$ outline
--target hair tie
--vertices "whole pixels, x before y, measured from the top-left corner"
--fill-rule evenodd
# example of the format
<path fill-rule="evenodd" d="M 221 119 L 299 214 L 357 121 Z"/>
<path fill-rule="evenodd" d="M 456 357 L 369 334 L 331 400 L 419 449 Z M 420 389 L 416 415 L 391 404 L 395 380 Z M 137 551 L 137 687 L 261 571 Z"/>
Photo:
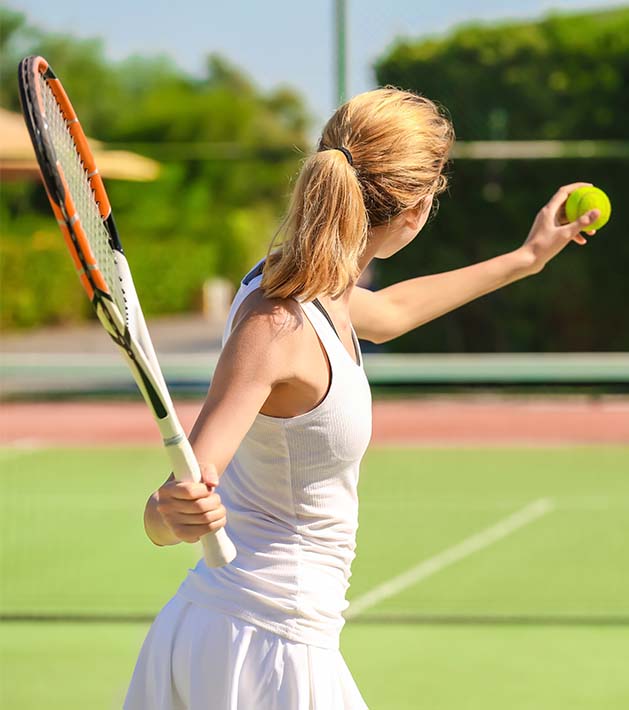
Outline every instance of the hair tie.
<path fill-rule="evenodd" d="M 353 166 L 353 158 L 351 153 L 348 148 L 343 147 L 339 147 L 334 149 L 341 151 L 345 156 L 350 166 Z"/>
<path fill-rule="evenodd" d="M 330 150 L 337 150 L 343 153 L 351 167 L 353 165 L 353 157 L 350 151 L 346 148 L 342 146 L 340 147 L 327 147 L 321 144 L 318 149 L 319 152 Z"/>

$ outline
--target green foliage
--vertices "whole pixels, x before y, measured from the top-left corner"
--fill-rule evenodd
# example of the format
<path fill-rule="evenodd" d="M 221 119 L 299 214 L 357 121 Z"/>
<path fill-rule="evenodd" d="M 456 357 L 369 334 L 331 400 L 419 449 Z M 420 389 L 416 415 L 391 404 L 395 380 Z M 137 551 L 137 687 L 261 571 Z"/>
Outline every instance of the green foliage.
<path fill-rule="evenodd" d="M 89 305 L 88 299 L 80 297 L 79 284 L 61 234 L 50 219 L 45 226 L 33 224 L 32 230 L 19 236 L 13 234 L 11 238 L 3 237 L 0 254 L 0 282 L 2 286 L 2 303 L 0 326 L 5 327 L 15 326 L 30 327 L 47 323 L 59 323 L 75 321 L 87 316 Z"/>
<path fill-rule="evenodd" d="M 510 139 L 615 139 L 627 137 L 626 102 L 629 73 L 629 8 L 621 8 L 604 12 L 554 15 L 535 23 L 512 22 L 487 26 L 478 23 L 463 25 L 444 38 L 400 42 L 375 65 L 379 84 L 389 83 L 415 89 L 449 107 L 459 138 L 467 140 Z M 496 135 L 491 126 L 497 111 L 506 113 L 506 124 L 503 135 Z"/>
<path fill-rule="evenodd" d="M 390 348 L 402 351 L 550 351 L 625 350 L 629 348 L 626 276 L 629 248 L 624 226 L 629 218 L 624 194 L 628 160 L 583 159 L 491 161 L 454 160 L 450 192 L 442 197 L 438 216 L 400 255 L 379 264 L 378 282 L 381 286 L 418 275 L 454 269 L 516 249 L 525 239 L 536 214 L 561 185 L 579 181 L 592 182 L 610 194 L 613 211 L 610 223 L 591 239 L 585 249 L 570 244 L 541 274 L 479 299 L 393 342 Z M 629 8 L 604 12 L 550 17 L 539 22 L 463 26 L 444 38 L 401 42 L 377 63 L 378 83 L 404 86 L 445 104 L 452 116 L 457 135 L 465 140 L 584 139 L 629 139 L 626 109 L 629 99 Z"/>
<path fill-rule="evenodd" d="M 300 154 L 306 147 L 309 121 L 300 96 L 285 88 L 262 94 L 242 72 L 217 55 L 208 56 L 205 77 L 190 77 L 165 56 L 145 57 L 133 56 L 115 64 L 106 59 L 103 42 L 45 33 L 27 25 L 21 14 L 0 9 L 0 23 L 3 27 L 0 71 L 3 76 L 0 104 L 19 111 L 15 74 L 19 59 L 29 54 L 43 54 L 66 87 L 87 134 L 106 142 L 109 148 L 138 152 L 161 162 L 160 178 L 150 184 L 106 180 L 114 213 L 144 308 L 149 313 L 177 312 L 195 307 L 204 280 L 217 273 L 236 281 L 251 263 L 264 254 L 284 207 L 288 191 L 288 177 L 297 171 Z M 2 252 L 4 273 L 1 323 L 6 327 L 21 327 L 85 316 L 85 310 L 65 303 L 76 299 L 76 284 L 59 275 L 43 276 L 48 302 L 39 306 L 40 283 L 21 270 L 30 263 L 35 241 L 32 230 L 48 232 L 54 223 L 41 185 L 21 183 L 5 185 L 0 200 L 3 229 Z M 55 272 L 63 249 L 60 233 L 49 261 L 50 270 Z M 41 254 L 34 256 L 35 262 L 45 271 L 45 259 Z"/>
<path fill-rule="evenodd" d="M 33 52 L 45 55 L 66 86 L 88 133 L 114 148 L 139 152 L 161 162 L 160 178 L 151 183 L 108 181 L 111 202 L 145 310 L 152 314 L 195 308 L 204 279 L 218 273 L 235 281 L 248 265 L 263 255 L 280 218 L 310 125 L 299 95 L 285 88 L 264 94 L 236 68 L 215 54 L 208 57 L 204 76 L 190 77 L 165 56 L 131 57 L 115 64 L 106 59 L 102 42 L 48 34 L 28 25 L 21 14 L 1 9 L 0 104 L 17 111 L 15 72 L 19 58 Z M 612 221 L 583 249 L 571 245 L 540 275 L 501 290 L 421 328 L 391 345 L 396 349 L 429 351 L 620 350 L 629 347 L 623 274 L 629 261 L 629 246 L 622 229 L 628 217 L 623 194 L 627 160 L 560 160 L 542 161 L 455 161 L 450 193 L 442 197 L 439 217 L 399 256 L 379 264 L 379 284 L 455 268 L 514 249 L 524 240 L 536 213 L 561 184 L 585 179 L 607 190 L 613 205 Z M 446 37 L 400 42 L 376 64 L 378 81 L 414 89 L 446 105 L 459 136 L 466 139 L 628 139 L 629 128 L 625 118 L 629 83 L 629 10 L 622 8 L 605 12 L 553 15 L 539 22 L 462 26 Z M 4 184 L 0 198 L 2 277 L 1 323 L 5 327 L 26 326 L 86 317 L 87 312 L 41 187 L 33 183 Z"/>
<path fill-rule="evenodd" d="M 511 251 L 522 244 L 538 211 L 552 196 L 559 186 L 577 180 L 589 181 L 604 188 L 612 200 L 613 210 L 611 221 L 582 247 L 572 243 L 539 274 L 483 297 L 392 342 L 392 349 L 403 352 L 620 351 L 629 349 L 629 329 L 627 325 L 627 283 L 625 274 L 629 260 L 629 246 L 624 227 L 629 217 L 624 187 L 627 164 L 619 160 L 566 160 L 548 161 L 511 161 L 499 168 L 491 161 L 457 161 L 450 192 L 442 197 L 438 214 L 416 239 L 401 252 L 385 262 L 378 262 L 378 285 L 382 286 L 419 275 L 452 270 Z M 488 184 L 498 190 L 502 197 L 489 199 Z"/>

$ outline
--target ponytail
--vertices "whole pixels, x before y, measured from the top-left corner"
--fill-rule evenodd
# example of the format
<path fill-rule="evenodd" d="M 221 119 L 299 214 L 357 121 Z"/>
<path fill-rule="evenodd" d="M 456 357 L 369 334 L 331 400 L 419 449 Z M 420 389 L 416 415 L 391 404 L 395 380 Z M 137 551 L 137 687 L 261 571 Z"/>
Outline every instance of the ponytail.
<path fill-rule="evenodd" d="M 301 300 L 309 301 L 320 295 L 339 296 L 359 275 L 358 260 L 366 245 L 368 230 L 368 219 L 357 174 L 342 151 L 336 150 L 325 150 L 315 153 L 306 160 L 294 188 L 287 214 L 271 244 L 265 264 L 261 286 L 268 298 L 286 298 L 299 296 Z"/>

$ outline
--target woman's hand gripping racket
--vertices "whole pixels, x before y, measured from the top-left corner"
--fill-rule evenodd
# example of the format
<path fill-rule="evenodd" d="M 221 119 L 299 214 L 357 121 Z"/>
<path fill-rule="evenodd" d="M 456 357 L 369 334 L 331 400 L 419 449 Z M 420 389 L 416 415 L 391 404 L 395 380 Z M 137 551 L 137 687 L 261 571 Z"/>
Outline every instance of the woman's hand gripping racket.
<path fill-rule="evenodd" d="M 119 348 L 128 364 L 139 388 L 157 423 L 176 479 L 201 481 L 199 465 L 174 410 L 145 322 L 126 259 L 123 253 L 106 192 L 83 131 L 66 93 L 43 57 L 28 57 L 20 62 L 18 79 L 23 113 L 32 141 L 52 208 L 71 254 L 82 284 L 103 326 Z M 215 534 L 207 534 L 202 538 L 205 560 L 209 566 L 220 566 L 232 561 L 237 551 L 223 528 Z"/>

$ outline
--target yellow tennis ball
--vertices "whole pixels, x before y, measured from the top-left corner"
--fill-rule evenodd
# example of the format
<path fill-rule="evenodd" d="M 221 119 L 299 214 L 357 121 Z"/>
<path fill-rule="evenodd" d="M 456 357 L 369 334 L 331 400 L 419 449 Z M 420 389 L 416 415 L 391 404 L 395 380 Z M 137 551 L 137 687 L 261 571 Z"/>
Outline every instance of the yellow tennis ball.
<path fill-rule="evenodd" d="M 570 222 L 576 221 L 579 217 L 593 209 L 598 209 L 600 214 L 596 221 L 584 228 L 584 230 L 597 230 L 604 226 L 609 220 L 611 213 L 611 204 L 609 199 L 605 192 L 598 188 L 588 186 L 579 188 L 571 193 L 567 199 L 565 208 L 566 216 Z"/>

